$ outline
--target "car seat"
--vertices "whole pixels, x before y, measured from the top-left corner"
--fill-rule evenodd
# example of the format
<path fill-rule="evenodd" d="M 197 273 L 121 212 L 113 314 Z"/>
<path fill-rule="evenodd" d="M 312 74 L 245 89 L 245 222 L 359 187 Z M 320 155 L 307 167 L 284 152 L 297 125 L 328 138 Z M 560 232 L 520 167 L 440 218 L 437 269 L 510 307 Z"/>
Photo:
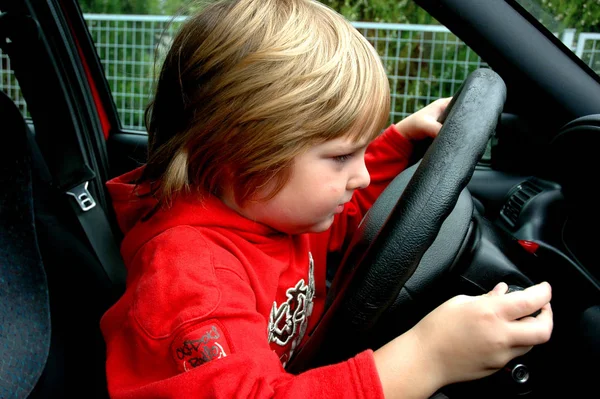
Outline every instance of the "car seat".
<path fill-rule="evenodd" d="M 12 200 L 7 207 L 7 201 L 0 201 L 0 215 L 16 211 L 22 214 L 31 214 L 31 219 L 22 235 L 28 237 L 28 248 L 17 253 L 20 247 L 5 246 L 5 240 L 0 241 L 4 250 L 12 251 L 0 258 L 4 265 L 3 259 L 10 258 L 16 262 L 21 262 L 24 255 L 39 255 L 37 263 L 33 260 L 32 266 L 38 265 L 39 274 L 29 276 L 38 281 L 44 273 L 47 277 L 47 297 L 51 322 L 46 330 L 39 331 L 40 335 L 50 343 L 47 357 L 41 348 L 36 360 L 44 366 L 29 399 L 65 397 L 65 352 L 68 344 L 71 359 L 69 383 L 69 390 L 78 397 L 95 398 L 107 398 L 105 370 L 105 344 L 99 328 L 100 317 L 124 291 L 124 284 L 116 284 L 108 278 L 64 193 L 56 189 L 32 131 L 14 103 L 5 93 L 0 92 L 0 121 L 8 128 L 5 133 L 14 137 L 20 148 L 5 147 L 13 157 L 19 152 L 25 161 L 18 163 L 16 169 L 6 159 L 2 160 L 2 188 L 8 193 L 6 183 L 10 176 L 9 170 L 16 174 L 30 177 L 29 183 L 23 179 L 14 182 L 15 190 L 21 185 L 30 189 L 21 196 L 29 196 L 28 200 Z M 13 371 L 27 389 L 23 376 L 28 375 L 33 381 L 36 375 L 22 368 Z M 4 218 L 1 217 L 3 236 L 10 237 Z M 17 393 L 0 397 L 13 398 L 28 397 Z M 29 307 L 24 310 L 26 318 L 31 314 Z M 0 378 L 0 387 L 5 385 Z M 26 204 L 34 205 L 27 209 Z M 3 333 L 0 338 L 6 339 Z"/>
<path fill-rule="evenodd" d="M 0 92 L 0 118 L 5 136 L 11 136 L 11 145 L 0 146 L 0 175 L 2 190 L 0 197 L 0 281 L 2 285 L 0 292 L 0 398 L 46 397 L 61 397 L 64 376 L 62 336 L 58 333 L 51 333 L 51 328 L 56 322 L 53 318 L 51 323 L 51 302 L 49 298 L 48 280 L 40 252 L 35 228 L 32 183 L 32 157 L 26 132 L 27 126 L 18 108 L 5 93 Z"/>

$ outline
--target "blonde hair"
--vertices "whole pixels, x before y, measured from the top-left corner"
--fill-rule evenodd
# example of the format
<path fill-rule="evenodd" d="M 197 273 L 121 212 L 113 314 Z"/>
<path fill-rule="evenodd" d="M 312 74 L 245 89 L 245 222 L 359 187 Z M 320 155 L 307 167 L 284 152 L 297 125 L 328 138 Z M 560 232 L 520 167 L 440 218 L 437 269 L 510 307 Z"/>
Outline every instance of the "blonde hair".
<path fill-rule="evenodd" d="M 164 61 L 153 102 L 146 109 L 146 118 L 149 136 L 149 158 L 141 180 L 157 183 L 158 197 L 168 201 L 180 191 L 194 188 L 204 193 L 218 193 L 222 183 L 232 176 L 236 201 L 240 204 L 251 198 L 259 188 L 270 182 L 273 188 L 267 197 L 272 198 L 288 180 L 293 158 L 316 143 L 344 136 L 356 140 L 376 137 L 386 124 L 389 113 L 389 84 L 384 68 L 373 46 L 339 14 L 322 4 L 312 0 L 223 0 L 211 4 L 186 21 L 178 33 Z"/>

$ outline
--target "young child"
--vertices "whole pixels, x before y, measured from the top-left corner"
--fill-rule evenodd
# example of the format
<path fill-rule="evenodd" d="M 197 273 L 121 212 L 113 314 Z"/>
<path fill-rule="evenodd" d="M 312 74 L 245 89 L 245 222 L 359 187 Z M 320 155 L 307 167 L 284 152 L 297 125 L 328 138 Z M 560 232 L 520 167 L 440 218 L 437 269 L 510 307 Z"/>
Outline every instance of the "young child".
<path fill-rule="evenodd" d="M 550 337 L 552 322 L 549 285 L 545 283 L 507 296 L 503 282 L 488 294 L 477 297 L 458 296 L 441 305 L 410 330 L 379 349 L 365 351 L 343 362 L 294 375 L 285 372 L 285 365 L 321 317 L 324 307 L 326 258 L 329 251 L 341 251 L 363 216 L 388 183 L 407 166 L 413 141 L 436 135 L 441 126 L 435 121 L 448 104 L 448 98 L 437 101 L 382 132 L 389 114 L 389 87 L 385 71 L 374 48 L 339 14 L 313 0 L 220 0 L 186 21 L 175 39 L 160 74 L 155 98 L 148 110 L 149 156 L 147 164 L 107 183 L 125 236 L 121 251 L 128 269 L 127 291 L 100 322 L 107 346 L 108 390 L 113 398 L 351 397 L 426 398 L 447 384 L 486 376 Z M 542 307 L 540 316 L 518 319 Z"/>

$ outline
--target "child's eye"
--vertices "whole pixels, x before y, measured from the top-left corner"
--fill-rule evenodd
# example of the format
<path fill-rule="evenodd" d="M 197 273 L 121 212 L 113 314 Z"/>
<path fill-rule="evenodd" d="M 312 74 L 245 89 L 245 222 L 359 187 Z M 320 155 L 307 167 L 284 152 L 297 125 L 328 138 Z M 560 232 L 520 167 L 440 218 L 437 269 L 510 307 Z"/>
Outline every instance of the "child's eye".
<path fill-rule="evenodd" d="M 333 159 L 337 162 L 338 162 L 342 163 L 347 161 L 351 158 L 353 154 L 343 154 L 345 155 L 334 156 Z"/>

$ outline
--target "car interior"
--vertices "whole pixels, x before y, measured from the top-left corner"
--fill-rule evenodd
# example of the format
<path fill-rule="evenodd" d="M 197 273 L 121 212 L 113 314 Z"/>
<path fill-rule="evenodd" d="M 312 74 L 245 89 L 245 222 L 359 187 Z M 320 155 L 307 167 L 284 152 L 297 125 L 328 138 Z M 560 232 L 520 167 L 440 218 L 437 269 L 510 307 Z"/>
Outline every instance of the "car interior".
<path fill-rule="evenodd" d="M 455 0 L 414 0 L 476 52 L 490 65 L 473 71 L 454 95 L 441 135 L 417 153 L 411 167 L 396 178 L 372 208 L 345 252 L 336 255 L 338 264 L 331 272 L 327 312 L 289 366 L 291 373 L 341 360 L 367 347 L 376 348 L 406 330 L 443 301 L 457 294 L 479 295 L 503 280 L 519 289 L 546 280 L 553 286 L 554 331 L 551 339 L 490 377 L 442 389 L 447 398 L 540 398 L 566 391 L 566 397 L 596 397 L 600 340 L 600 266 L 597 257 L 598 202 L 595 196 L 600 142 L 600 77 L 514 0 L 499 1 Z M 19 331 L 35 331 L 21 338 L 37 343 L 21 356 L 27 364 L 20 368 L 22 389 L 4 387 L 7 398 L 58 398 L 68 391 L 79 397 L 108 398 L 104 370 L 105 352 L 98 320 L 125 290 L 126 272 L 118 251 L 121 236 L 103 183 L 144 163 L 148 144 L 146 133 L 122 128 L 104 71 L 76 0 L 0 0 L 0 49 L 8 56 L 28 111 L 21 113 L 10 92 L 0 92 L 0 127 L 7 138 L 3 149 L 2 178 L 6 192 L 21 195 L 1 202 L 2 255 L 6 267 L 23 268 L 36 284 L 24 284 L 21 293 L 7 290 L 6 297 L 31 299 L 21 302 L 29 324 L 14 324 L 14 330 L 0 328 L 2 338 Z M 22 234 L 13 228 L 9 214 L 23 215 Z M 65 379 L 67 347 L 69 354 L 69 379 Z M 419 202 L 422 193 L 429 193 L 432 201 Z M 409 236 L 424 237 L 420 242 L 410 241 Z M 486 148 L 492 156 L 481 159 Z"/>

